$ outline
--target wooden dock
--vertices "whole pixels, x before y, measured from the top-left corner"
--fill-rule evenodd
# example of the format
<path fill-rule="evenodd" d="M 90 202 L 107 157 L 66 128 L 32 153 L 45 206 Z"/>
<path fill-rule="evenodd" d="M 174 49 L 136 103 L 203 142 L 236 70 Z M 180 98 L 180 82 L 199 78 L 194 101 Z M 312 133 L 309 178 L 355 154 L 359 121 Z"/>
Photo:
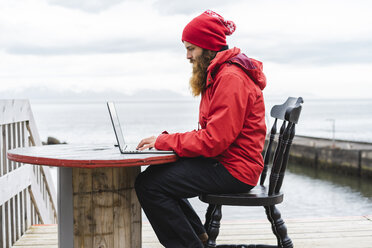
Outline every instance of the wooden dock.
<path fill-rule="evenodd" d="M 338 173 L 351 175 L 372 179 L 372 143 L 341 140 L 335 140 L 297 135 L 296 135 L 291 146 L 290 157 L 290 161 L 295 164 L 299 164 L 336 172 Z"/>
<path fill-rule="evenodd" d="M 312 247 L 323 248 L 335 247 L 342 248 L 372 248 L 372 216 L 356 216 L 354 217 L 340 217 L 312 219 L 290 219 L 286 221 L 288 232 L 293 242 L 295 247 L 308 248 Z M 262 243 L 275 244 L 276 242 L 267 220 L 253 220 L 251 221 L 223 221 L 218 240 L 218 244 L 229 243 Z M 30 248 L 34 247 L 47 248 L 58 248 L 57 225 L 40 225 L 38 226 L 32 226 L 14 246 L 16 248 Z M 159 248 L 163 247 L 159 243 L 149 223 L 143 223 L 142 234 L 143 244 L 142 248 Z"/>

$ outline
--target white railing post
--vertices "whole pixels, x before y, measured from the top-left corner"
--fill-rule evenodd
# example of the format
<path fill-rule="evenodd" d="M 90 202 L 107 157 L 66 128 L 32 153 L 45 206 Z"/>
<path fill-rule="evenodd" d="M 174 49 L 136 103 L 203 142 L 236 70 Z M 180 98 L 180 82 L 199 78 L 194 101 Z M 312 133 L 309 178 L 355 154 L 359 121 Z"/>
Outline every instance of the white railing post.
<path fill-rule="evenodd" d="M 0 201 L 0 248 L 10 248 L 25 232 L 32 224 L 43 224 L 56 223 L 57 210 L 56 191 L 50 175 L 49 167 L 26 165 L 13 162 L 7 159 L 7 150 L 19 147 L 32 146 L 41 144 L 34 120 L 28 100 L 0 100 Z"/>

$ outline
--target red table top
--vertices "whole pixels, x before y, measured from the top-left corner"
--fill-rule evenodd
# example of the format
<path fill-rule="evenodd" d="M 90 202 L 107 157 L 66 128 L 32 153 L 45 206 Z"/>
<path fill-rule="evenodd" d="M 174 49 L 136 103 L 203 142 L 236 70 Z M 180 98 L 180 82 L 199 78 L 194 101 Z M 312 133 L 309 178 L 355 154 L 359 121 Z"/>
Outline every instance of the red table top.
<path fill-rule="evenodd" d="M 55 145 L 39 146 L 18 148 L 9 150 L 7 155 L 9 160 L 17 162 L 32 164 L 65 167 L 95 168 L 102 167 L 124 167 L 150 165 L 167 163 L 176 161 L 178 159 L 177 155 L 169 154 L 121 154 L 118 148 L 111 145 L 64 145 Z"/>

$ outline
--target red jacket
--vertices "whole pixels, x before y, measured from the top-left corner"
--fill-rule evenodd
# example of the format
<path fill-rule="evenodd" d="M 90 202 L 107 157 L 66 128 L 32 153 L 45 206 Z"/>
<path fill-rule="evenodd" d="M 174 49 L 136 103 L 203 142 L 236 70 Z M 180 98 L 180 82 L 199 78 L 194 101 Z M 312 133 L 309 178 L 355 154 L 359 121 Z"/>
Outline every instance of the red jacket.
<path fill-rule="evenodd" d="M 199 122 L 202 129 L 184 133 L 162 134 L 156 139 L 155 148 L 162 150 L 173 150 L 181 157 L 195 157 L 199 156 L 212 157 L 220 161 L 234 177 L 247 184 L 254 186 L 256 185 L 263 167 L 263 159 L 261 153 L 263 149 L 266 132 L 264 99 L 262 91 L 266 85 L 266 79 L 262 71 L 262 63 L 240 53 L 240 49 L 235 48 L 220 52 L 212 61 L 208 69 L 206 89 L 202 94 L 199 110 Z"/>

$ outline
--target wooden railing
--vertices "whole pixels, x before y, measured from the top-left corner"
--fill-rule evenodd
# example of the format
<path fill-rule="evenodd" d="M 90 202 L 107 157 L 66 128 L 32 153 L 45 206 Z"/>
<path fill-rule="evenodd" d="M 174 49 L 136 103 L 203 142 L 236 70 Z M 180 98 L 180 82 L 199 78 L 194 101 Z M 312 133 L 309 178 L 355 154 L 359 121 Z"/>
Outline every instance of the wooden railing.
<path fill-rule="evenodd" d="M 7 151 L 14 148 L 41 145 L 41 144 L 34 120 L 30 105 L 28 100 L 0 100 L 0 131 L 1 135 L 0 144 L 0 248 L 9 248 L 20 238 L 31 225 L 38 224 L 50 224 L 57 223 L 57 205 L 56 192 L 50 174 L 49 167 L 17 163 L 11 161 L 7 159 Z"/>

